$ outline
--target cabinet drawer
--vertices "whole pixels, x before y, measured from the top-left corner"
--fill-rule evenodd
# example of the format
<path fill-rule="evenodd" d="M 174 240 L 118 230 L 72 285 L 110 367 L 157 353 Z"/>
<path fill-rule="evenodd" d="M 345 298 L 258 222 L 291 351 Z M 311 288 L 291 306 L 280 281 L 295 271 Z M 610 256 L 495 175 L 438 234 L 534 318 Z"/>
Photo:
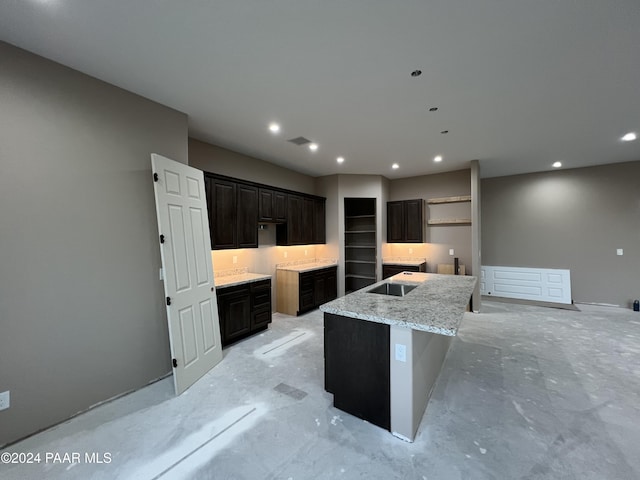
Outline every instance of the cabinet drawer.
<path fill-rule="evenodd" d="M 254 309 L 268 305 L 270 305 L 271 301 L 271 295 L 270 290 L 262 290 L 253 293 L 253 305 Z"/>
<path fill-rule="evenodd" d="M 271 321 L 271 313 L 270 309 L 266 309 L 254 312 L 253 316 L 252 329 L 256 329 L 267 326 Z"/>

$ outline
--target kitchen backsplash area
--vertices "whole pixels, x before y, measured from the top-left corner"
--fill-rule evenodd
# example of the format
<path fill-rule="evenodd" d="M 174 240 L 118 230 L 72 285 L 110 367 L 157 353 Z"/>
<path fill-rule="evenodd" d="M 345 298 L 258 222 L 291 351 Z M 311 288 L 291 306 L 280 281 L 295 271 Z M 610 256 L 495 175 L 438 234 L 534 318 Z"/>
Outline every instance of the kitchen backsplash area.
<path fill-rule="evenodd" d="M 336 263 L 336 259 L 331 255 L 332 250 L 323 245 L 282 246 L 267 245 L 258 248 L 244 249 L 216 250 L 211 252 L 214 275 L 227 275 L 236 273 L 226 273 L 237 271 L 241 273 L 251 272 L 275 275 L 276 266 L 281 264 L 290 265 L 317 262 Z"/>

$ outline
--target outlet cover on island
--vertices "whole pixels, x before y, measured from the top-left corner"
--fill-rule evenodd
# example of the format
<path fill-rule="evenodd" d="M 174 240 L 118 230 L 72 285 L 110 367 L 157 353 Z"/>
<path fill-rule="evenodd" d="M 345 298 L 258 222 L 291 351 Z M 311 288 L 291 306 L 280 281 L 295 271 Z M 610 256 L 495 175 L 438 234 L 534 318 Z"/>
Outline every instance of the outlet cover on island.
<path fill-rule="evenodd" d="M 407 361 L 406 354 L 406 345 L 402 344 L 395 344 L 395 359 L 398 361 L 402 362 L 406 362 Z"/>
<path fill-rule="evenodd" d="M 449 249 L 449 254 L 450 256 L 454 256 L 455 254 L 454 249 Z"/>
<path fill-rule="evenodd" d="M 232 260 L 233 264 L 237 264 L 237 257 L 235 254 L 232 258 Z"/>
<path fill-rule="evenodd" d="M 411 254 L 413 253 L 413 248 L 409 248 L 408 250 L 410 255 Z"/>
<path fill-rule="evenodd" d="M 0 394 L 0 410 L 4 410 L 9 408 L 10 406 L 10 391 L 6 391 L 1 393 Z"/>

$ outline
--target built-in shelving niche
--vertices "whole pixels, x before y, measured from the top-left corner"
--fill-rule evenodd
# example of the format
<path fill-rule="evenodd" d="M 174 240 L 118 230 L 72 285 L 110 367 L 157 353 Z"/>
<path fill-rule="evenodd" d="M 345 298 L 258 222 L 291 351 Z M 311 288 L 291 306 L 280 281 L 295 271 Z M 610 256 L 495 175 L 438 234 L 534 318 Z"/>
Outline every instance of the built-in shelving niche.
<path fill-rule="evenodd" d="M 345 225 L 345 294 L 372 284 L 376 282 L 376 261 L 377 257 L 376 238 L 376 198 L 344 198 Z"/>
<path fill-rule="evenodd" d="M 471 225 L 471 218 L 439 218 L 437 219 L 431 219 L 426 222 L 430 226 L 442 226 L 465 225 Z M 427 203 L 431 205 L 447 204 L 456 203 L 471 202 L 471 195 L 463 195 L 461 196 L 456 196 L 432 198 L 428 199 Z"/>

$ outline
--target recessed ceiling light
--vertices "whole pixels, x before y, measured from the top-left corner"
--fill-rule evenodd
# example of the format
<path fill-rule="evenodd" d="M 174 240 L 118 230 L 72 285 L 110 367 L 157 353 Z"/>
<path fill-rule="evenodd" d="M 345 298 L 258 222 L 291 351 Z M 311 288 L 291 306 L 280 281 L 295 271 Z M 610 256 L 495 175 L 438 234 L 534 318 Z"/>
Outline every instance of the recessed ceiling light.
<path fill-rule="evenodd" d="M 434 162 L 441 162 L 443 158 L 441 158 L 443 157 L 439 155 L 435 157 L 434 158 Z"/>
<path fill-rule="evenodd" d="M 632 132 L 630 132 L 621 137 L 622 142 L 623 141 L 632 141 L 636 140 L 637 136 L 636 133 Z"/>
<path fill-rule="evenodd" d="M 417 77 L 421 75 L 422 73 L 422 71 L 420 70 L 415 70 L 411 72 L 411 76 L 413 77 Z"/>
<path fill-rule="evenodd" d="M 280 130 L 280 125 L 276 123 L 273 123 L 269 124 L 269 130 L 273 133 L 278 133 Z"/>
<path fill-rule="evenodd" d="M 338 157 L 337 156 L 336 162 L 340 164 L 344 162 L 345 158 L 344 160 L 344 157 L 340 157 L 342 156 Z"/>
<path fill-rule="evenodd" d="M 312 144 L 309 144 L 309 149 L 312 151 L 317 151 L 318 149 L 318 144 L 314 143 L 310 143 Z"/>
<path fill-rule="evenodd" d="M 443 134 L 448 134 L 449 132 L 449 130 L 444 130 L 439 133 Z"/>
<path fill-rule="evenodd" d="M 392 166 L 392 169 L 398 169 L 399 167 L 400 166 L 396 163 L 395 162 Z"/>
<path fill-rule="evenodd" d="M 430 107 L 429 110 L 431 112 L 437 111 L 438 109 L 438 107 Z"/>
<path fill-rule="evenodd" d="M 560 168 L 562 165 L 563 164 L 559 161 L 557 161 L 552 164 L 552 167 L 556 168 Z"/>

